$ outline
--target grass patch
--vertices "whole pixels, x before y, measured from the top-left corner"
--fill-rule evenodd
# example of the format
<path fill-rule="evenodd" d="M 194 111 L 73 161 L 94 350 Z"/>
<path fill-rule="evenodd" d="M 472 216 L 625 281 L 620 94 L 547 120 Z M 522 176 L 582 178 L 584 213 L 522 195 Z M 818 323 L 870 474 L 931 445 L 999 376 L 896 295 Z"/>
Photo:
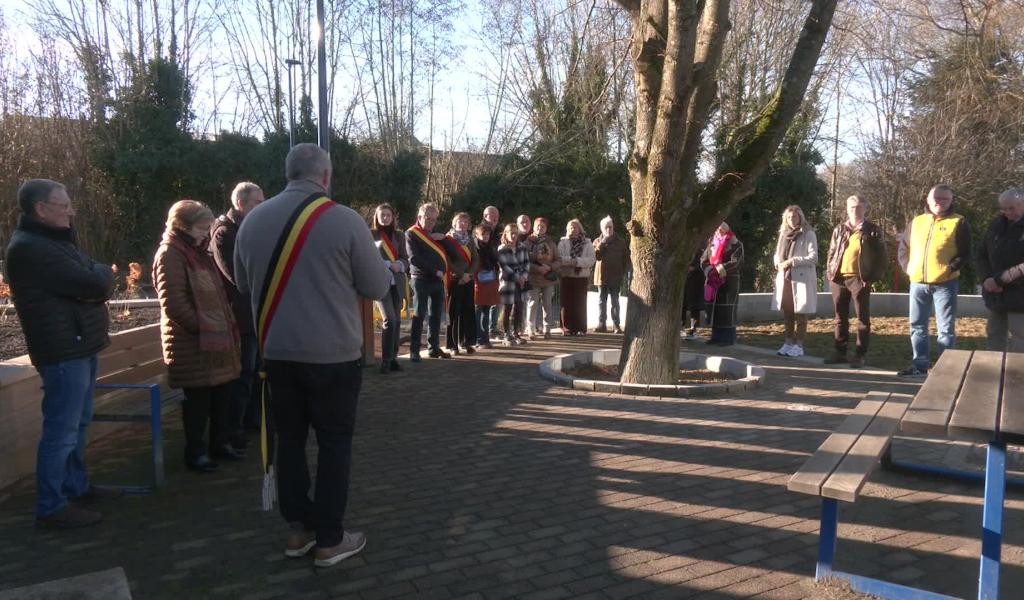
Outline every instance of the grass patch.
<path fill-rule="evenodd" d="M 881 317 L 870 320 L 872 328 L 866 362 L 870 366 L 892 370 L 902 369 L 910 365 L 912 357 L 909 332 L 909 319 L 905 317 Z M 779 349 L 784 341 L 784 325 L 780 322 L 761 322 L 740 324 L 737 329 L 738 343 L 775 350 Z M 834 351 L 833 319 L 814 319 L 808 321 L 808 330 L 805 345 L 805 354 L 825 358 Z M 969 350 L 984 350 L 986 346 L 986 318 L 964 318 L 956 319 L 956 348 Z M 935 338 L 935 323 L 933 318 L 930 324 L 932 361 L 937 358 L 937 346 Z M 851 319 L 850 353 L 854 353 L 856 321 Z M 702 333 L 709 336 L 710 330 L 706 329 Z"/>

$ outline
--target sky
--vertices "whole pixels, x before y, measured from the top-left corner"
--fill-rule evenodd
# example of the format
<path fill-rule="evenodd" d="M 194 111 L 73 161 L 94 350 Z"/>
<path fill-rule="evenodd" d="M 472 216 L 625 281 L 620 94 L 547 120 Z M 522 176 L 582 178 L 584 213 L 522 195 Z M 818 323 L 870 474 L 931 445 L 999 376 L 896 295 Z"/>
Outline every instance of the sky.
<path fill-rule="evenodd" d="M 467 5 L 462 17 L 456 20 L 454 38 L 462 47 L 461 54 L 456 61 L 440 74 L 435 91 L 436 96 L 433 137 L 435 147 L 463 149 L 482 145 L 487 132 L 489 118 L 486 103 L 481 96 L 480 74 L 486 67 L 474 29 L 479 21 L 479 8 L 477 0 L 467 0 Z M 863 132 L 871 126 L 851 98 L 857 94 L 855 89 L 846 91 L 841 106 L 839 160 L 845 162 L 855 158 Z M 222 102 L 213 110 L 215 93 L 209 81 L 195 81 L 197 87 L 193 109 L 198 117 L 195 122 L 209 130 L 196 133 L 208 135 L 231 126 L 230 102 Z M 38 40 L 28 24 L 26 15 L 30 12 L 26 0 L 0 0 L 0 8 L 4 12 L 17 54 L 24 57 L 38 47 Z M 825 101 L 827 113 L 821 138 L 834 138 L 836 102 L 833 95 Z M 417 118 L 417 138 L 425 142 L 431 138 L 428 115 L 424 113 Z M 354 96 L 354 83 L 339 77 L 336 93 L 339 99 Z M 832 141 L 819 144 L 819 148 L 831 164 Z"/>

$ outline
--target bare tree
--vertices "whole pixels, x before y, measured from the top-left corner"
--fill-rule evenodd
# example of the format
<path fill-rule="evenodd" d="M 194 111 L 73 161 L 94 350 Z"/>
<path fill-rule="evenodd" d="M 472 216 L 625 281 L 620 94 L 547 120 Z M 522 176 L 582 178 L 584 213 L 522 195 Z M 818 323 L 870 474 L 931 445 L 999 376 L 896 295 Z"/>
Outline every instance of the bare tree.
<path fill-rule="evenodd" d="M 629 165 L 632 194 L 632 219 L 627 226 L 630 233 L 634 275 L 630 291 L 625 340 L 623 344 L 621 380 L 625 383 L 668 384 L 677 380 L 678 335 L 683 275 L 699 240 L 707 237 L 737 203 L 752 190 L 756 177 L 765 169 L 800 106 L 826 38 L 836 6 L 836 0 L 812 0 L 791 56 L 773 95 L 752 121 L 736 130 L 728 141 L 734 150 L 703 186 L 697 178 L 701 147 L 717 93 L 722 55 L 729 28 L 729 0 L 681 1 L 618 0 L 634 21 L 631 53 L 634 63 L 636 94 L 636 138 Z"/>

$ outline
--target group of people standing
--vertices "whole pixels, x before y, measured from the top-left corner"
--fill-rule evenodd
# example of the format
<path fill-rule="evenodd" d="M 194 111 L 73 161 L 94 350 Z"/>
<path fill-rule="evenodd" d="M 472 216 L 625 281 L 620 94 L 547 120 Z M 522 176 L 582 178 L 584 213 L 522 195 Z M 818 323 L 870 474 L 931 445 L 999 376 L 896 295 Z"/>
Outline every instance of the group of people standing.
<path fill-rule="evenodd" d="M 376 207 L 370 227 L 379 252 L 391 275 L 391 288 L 376 304 L 382 317 L 382 358 L 379 368 L 381 373 L 403 370 L 397 359 L 400 319 L 407 279 L 412 292 L 411 303 L 410 361 L 420 362 L 424 326 L 426 320 L 428 357 L 443 359 L 492 347 L 491 337 L 497 337 L 505 347 L 524 344 L 533 339 L 549 338 L 553 329 L 560 326 L 562 335 L 584 335 L 587 330 L 586 297 L 593 271 L 601 295 L 598 331 L 606 331 L 607 304 L 610 297 L 613 330 L 621 334 L 618 293 L 630 263 L 628 243 L 615 233 L 611 217 L 601 220 L 602 236 L 592 241 L 586 235 L 579 219 L 569 220 L 564 237 L 557 240 L 549 235 L 549 219 L 519 214 L 515 222 L 499 227 L 499 210 L 488 205 L 479 224 L 473 226 L 468 212 L 454 214 L 448 232 L 435 232 L 439 211 L 433 203 L 419 206 L 415 223 L 404 232 L 397 228 L 395 211 L 388 203 Z M 556 317 L 553 308 L 556 287 L 561 289 L 560 312 Z M 446 313 L 445 346 L 441 346 L 441 321 Z"/>

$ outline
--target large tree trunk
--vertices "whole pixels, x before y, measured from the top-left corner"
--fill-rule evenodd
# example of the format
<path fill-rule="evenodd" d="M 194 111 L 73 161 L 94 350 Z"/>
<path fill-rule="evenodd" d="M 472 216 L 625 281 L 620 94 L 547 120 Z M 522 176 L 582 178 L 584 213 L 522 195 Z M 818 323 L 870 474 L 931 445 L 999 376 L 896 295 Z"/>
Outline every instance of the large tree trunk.
<path fill-rule="evenodd" d="M 633 17 L 634 28 L 631 44 L 637 92 L 635 145 L 629 163 L 633 208 L 629 225 L 634 275 L 629 295 L 625 335 L 620 363 L 623 383 L 671 384 L 676 381 L 682 289 L 686 268 L 699 240 L 707 238 L 734 206 L 753 189 L 756 178 L 765 170 L 801 104 L 834 14 L 837 0 L 813 0 L 787 70 L 774 97 L 753 122 L 737 129 L 729 138 L 732 160 L 723 164 L 699 193 L 696 177 L 701 145 L 714 100 L 723 46 L 729 27 L 729 0 L 617 0 Z"/>

